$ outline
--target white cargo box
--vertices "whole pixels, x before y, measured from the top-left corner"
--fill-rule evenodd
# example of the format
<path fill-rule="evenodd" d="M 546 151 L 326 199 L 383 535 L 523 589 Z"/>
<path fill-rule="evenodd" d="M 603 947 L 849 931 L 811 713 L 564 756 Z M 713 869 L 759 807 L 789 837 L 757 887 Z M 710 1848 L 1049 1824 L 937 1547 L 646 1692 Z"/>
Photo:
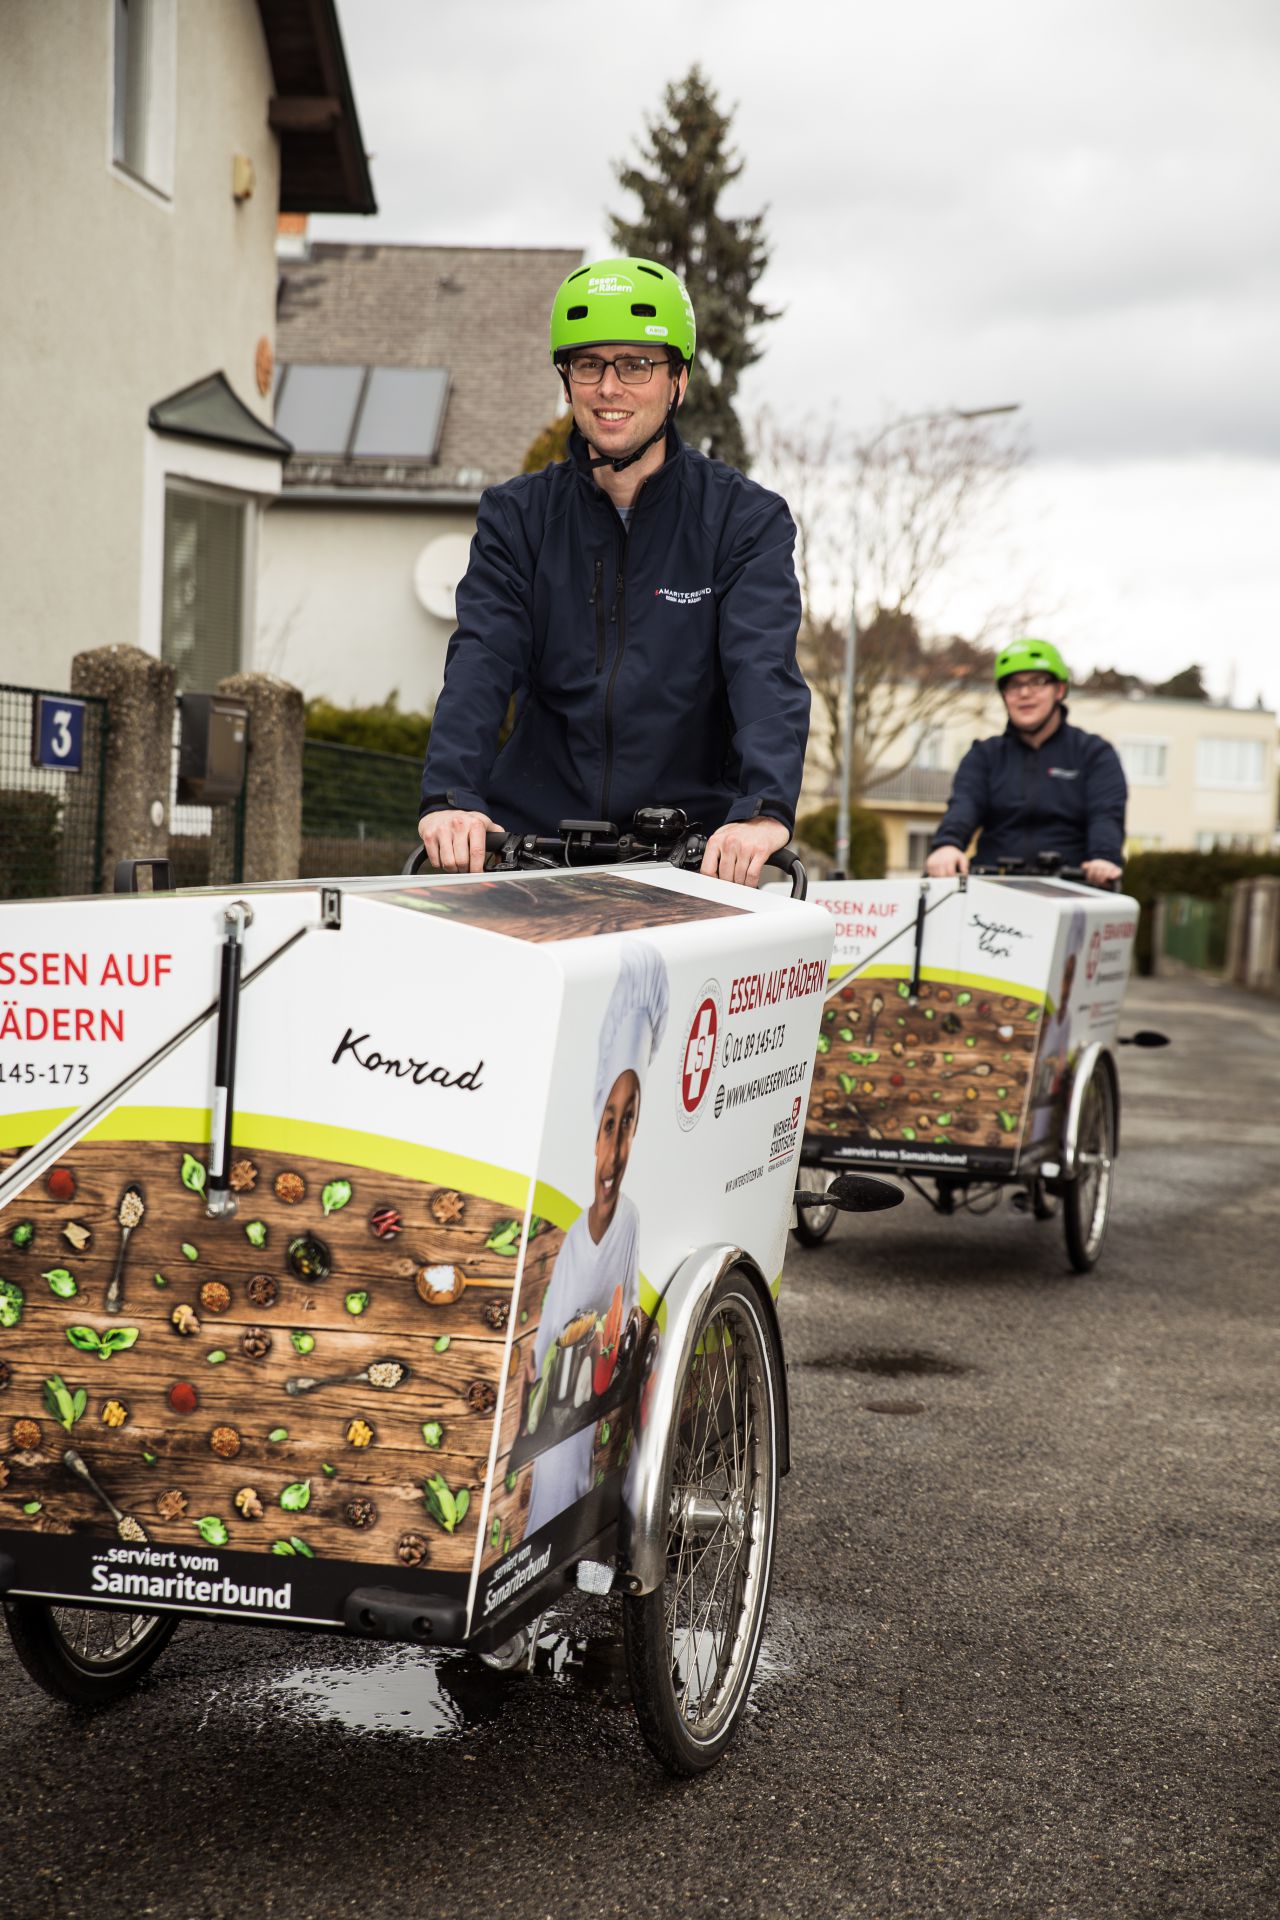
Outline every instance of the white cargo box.
<path fill-rule="evenodd" d="M 806 1160 L 899 1165 L 928 1173 L 1022 1174 L 1058 1151 L 1071 1065 L 1084 1047 L 1112 1043 L 1129 970 L 1139 910 L 1135 901 L 1056 878 L 818 882 L 808 896 L 833 918 L 835 941 L 803 1141 Z"/>

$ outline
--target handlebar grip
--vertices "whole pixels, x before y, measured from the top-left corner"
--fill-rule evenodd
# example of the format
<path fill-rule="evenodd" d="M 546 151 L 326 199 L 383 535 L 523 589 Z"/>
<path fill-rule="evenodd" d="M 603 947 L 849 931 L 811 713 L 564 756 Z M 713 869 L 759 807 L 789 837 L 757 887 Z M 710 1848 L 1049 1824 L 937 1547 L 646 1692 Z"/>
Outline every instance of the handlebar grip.
<path fill-rule="evenodd" d="M 511 841 L 517 837 L 504 830 L 485 830 L 485 846 L 487 854 L 503 854 Z M 425 848 L 420 842 L 407 859 L 401 869 L 401 873 L 406 876 L 418 874 L 429 866 Z M 438 870 L 432 867 L 433 872 Z"/>
<path fill-rule="evenodd" d="M 765 865 L 774 867 L 790 876 L 792 898 L 804 900 L 807 896 L 807 870 L 793 846 L 788 844 L 770 856 Z"/>

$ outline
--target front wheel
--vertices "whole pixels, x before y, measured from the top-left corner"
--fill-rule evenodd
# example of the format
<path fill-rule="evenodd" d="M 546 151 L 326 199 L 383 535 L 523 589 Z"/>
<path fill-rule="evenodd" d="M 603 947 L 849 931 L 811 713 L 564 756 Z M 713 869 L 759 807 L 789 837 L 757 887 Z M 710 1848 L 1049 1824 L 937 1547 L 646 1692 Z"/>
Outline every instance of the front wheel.
<path fill-rule="evenodd" d="M 1109 1072 L 1100 1064 L 1090 1077 L 1081 1104 L 1077 1143 L 1075 1176 L 1062 1190 L 1065 1238 L 1070 1263 L 1077 1272 L 1089 1271 L 1099 1258 L 1108 1225 L 1113 1187 L 1116 1134 L 1115 1096 Z"/>
<path fill-rule="evenodd" d="M 31 1678 L 53 1697 L 80 1707 L 103 1707 L 131 1690 L 159 1656 L 177 1628 L 177 1617 L 110 1610 L 63 1607 L 31 1597 L 5 1601 L 5 1619 L 16 1654 Z"/>
<path fill-rule="evenodd" d="M 822 1243 L 830 1232 L 839 1210 L 834 1204 L 803 1205 L 796 1202 L 794 1233 L 799 1242 L 806 1247 L 814 1247 Z M 811 1186 L 819 1186 L 823 1192 L 830 1186 L 835 1176 L 830 1171 L 801 1168 L 801 1180 L 807 1180 Z"/>
<path fill-rule="evenodd" d="M 767 1612 L 776 1528 L 780 1396 L 784 1390 L 781 1357 L 774 1328 L 747 1274 L 735 1269 L 719 1283 L 702 1317 L 667 1448 L 665 1507 L 669 1523 L 665 1580 L 656 1591 L 624 1601 L 624 1639 L 629 1677 L 641 1732 L 657 1758 L 676 1776 L 691 1777 L 713 1766 L 734 1737 L 747 1702 Z"/>

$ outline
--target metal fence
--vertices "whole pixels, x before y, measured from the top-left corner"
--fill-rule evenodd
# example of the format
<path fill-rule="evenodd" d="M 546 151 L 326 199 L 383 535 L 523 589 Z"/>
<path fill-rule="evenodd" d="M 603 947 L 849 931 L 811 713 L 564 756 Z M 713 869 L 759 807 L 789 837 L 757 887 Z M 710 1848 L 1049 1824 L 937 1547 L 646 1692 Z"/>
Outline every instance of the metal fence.
<path fill-rule="evenodd" d="M 1208 900 L 1182 894 L 1167 896 L 1165 904 L 1163 947 L 1165 955 L 1187 966 L 1202 970 L 1221 970 L 1225 960 L 1229 907 L 1228 897 Z"/>
<path fill-rule="evenodd" d="M 175 887 L 238 885 L 244 877 L 244 794 L 236 802 L 215 807 L 180 803 L 177 797 L 181 710 L 175 703 L 170 785 L 170 856 Z"/>
<path fill-rule="evenodd" d="M 398 872 L 415 842 L 421 784 L 421 762 L 415 758 L 308 739 L 303 745 L 303 780 L 301 876 L 306 878 Z"/>
<path fill-rule="evenodd" d="M 73 701 L 63 692 L 0 683 L 0 898 L 35 898 L 94 893 L 101 883 L 103 803 L 107 728 L 106 702 L 98 697 L 78 696 Z M 79 772 L 36 765 L 33 749 L 37 704 L 42 695 L 51 703 L 52 738 L 61 746 L 71 738 L 64 715 L 72 707 L 83 710 Z"/>

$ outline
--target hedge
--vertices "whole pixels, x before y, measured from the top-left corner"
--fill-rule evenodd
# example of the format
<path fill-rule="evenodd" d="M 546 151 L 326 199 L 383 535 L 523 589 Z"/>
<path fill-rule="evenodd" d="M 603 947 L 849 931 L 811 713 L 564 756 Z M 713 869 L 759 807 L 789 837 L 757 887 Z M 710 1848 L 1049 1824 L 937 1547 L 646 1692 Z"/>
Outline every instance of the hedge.
<path fill-rule="evenodd" d="M 850 809 L 850 837 L 849 878 L 884 878 L 887 862 L 887 846 L 884 828 L 878 816 L 866 809 L 855 806 Z M 799 817 L 796 822 L 795 838 L 813 852 L 834 861 L 838 805 L 833 802 Z"/>
<path fill-rule="evenodd" d="M 394 690 L 384 702 L 366 706 L 340 707 L 323 698 L 310 699 L 306 704 L 305 735 L 307 739 L 415 758 L 420 765 L 424 759 L 431 726 L 430 715 L 402 712 L 398 705 L 398 695 Z"/>
<path fill-rule="evenodd" d="M 1280 875 L 1280 854 L 1220 850 L 1204 853 L 1189 851 L 1150 851 L 1133 854 L 1125 862 L 1122 889 L 1137 900 L 1142 910 L 1134 957 L 1139 973 L 1151 973 L 1151 944 L 1154 903 L 1158 898 L 1175 894 L 1186 894 L 1199 899 L 1216 900 L 1238 880 L 1262 874 Z"/>

